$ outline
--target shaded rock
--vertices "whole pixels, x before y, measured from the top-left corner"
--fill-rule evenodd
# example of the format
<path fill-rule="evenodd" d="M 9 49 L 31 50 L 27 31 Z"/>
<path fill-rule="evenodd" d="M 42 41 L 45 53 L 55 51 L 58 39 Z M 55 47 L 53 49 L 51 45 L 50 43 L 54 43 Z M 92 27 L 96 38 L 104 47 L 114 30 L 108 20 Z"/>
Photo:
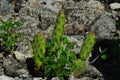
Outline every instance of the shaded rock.
<path fill-rule="evenodd" d="M 24 77 L 24 74 L 27 75 L 29 75 L 29 73 L 27 69 L 26 64 L 24 63 L 19 62 L 16 60 L 11 56 L 10 56 L 4 60 L 3 64 L 4 72 L 5 70 L 5 75 L 13 77 L 18 76 L 19 76 Z M 20 70 L 26 70 L 24 71 L 20 72 L 22 71 Z M 28 77 L 29 76 L 27 76 L 27 77 Z M 22 75 L 23 75 L 23 76 L 22 76 Z"/>
<path fill-rule="evenodd" d="M 4 62 L 3 61 L 3 53 L 0 53 L 0 63 Z"/>
<path fill-rule="evenodd" d="M 23 0 L 8 0 L 11 5 L 13 5 L 14 12 L 18 13 L 19 11 L 22 7 L 23 2 L 26 2 Z"/>
<path fill-rule="evenodd" d="M 85 75 L 88 76 L 89 76 L 94 79 L 97 78 L 95 79 L 102 78 L 104 78 L 101 76 L 103 76 L 101 72 L 96 69 L 92 64 L 91 66 L 89 59 L 91 58 L 91 54 L 90 54 L 85 63 L 86 64 L 86 68 L 87 70 Z M 102 79 L 100 79 L 100 80 L 101 80 Z"/>
<path fill-rule="evenodd" d="M 0 63 L 0 75 L 3 75 L 4 73 L 3 65 L 4 64 Z"/>
<path fill-rule="evenodd" d="M 94 24 L 91 29 L 92 32 L 96 32 L 95 33 L 97 37 L 97 38 L 101 39 L 105 38 L 103 39 L 112 38 L 114 34 L 112 33 L 115 32 L 116 32 L 116 24 L 115 20 L 106 15 L 102 15 L 100 18 L 100 19 L 97 20 Z"/>
<path fill-rule="evenodd" d="M 84 32 L 86 30 L 84 28 L 86 27 L 82 24 L 80 24 L 76 22 L 69 24 L 65 24 L 64 33 L 66 35 L 78 35 Z M 68 28 L 68 26 L 69 26 L 69 27 Z"/>

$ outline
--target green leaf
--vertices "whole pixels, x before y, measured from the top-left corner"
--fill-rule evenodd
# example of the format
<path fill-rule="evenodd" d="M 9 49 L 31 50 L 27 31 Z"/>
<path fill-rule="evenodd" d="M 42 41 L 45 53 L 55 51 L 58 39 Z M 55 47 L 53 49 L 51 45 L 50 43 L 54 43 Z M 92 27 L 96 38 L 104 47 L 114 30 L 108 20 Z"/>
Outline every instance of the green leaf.
<path fill-rule="evenodd" d="M 64 44 L 68 44 L 69 42 L 67 38 L 68 37 L 63 37 L 62 40 L 63 45 Z"/>
<path fill-rule="evenodd" d="M 15 35 L 17 35 L 17 37 L 21 37 L 22 35 L 23 34 L 19 32 Z"/>
<path fill-rule="evenodd" d="M 67 46 L 69 49 L 74 49 L 74 47 L 73 43 L 69 42 Z"/>
<path fill-rule="evenodd" d="M 101 58 L 104 60 L 108 59 L 107 58 L 107 55 L 106 54 L 102 54 Z"/>
<path fill-rule="evenodd" d="M 0 30 L 5 30 L 5 26 L 3 25 L 1 25 L 0 28 Z"/>
<path fill-rule="evenodd" d="M 17 27 L 21 26 L 21 23 L 17 21 L 13 23 L 15 24 L 14 25 L 18 26 Z"/>
<path fill-rule="evenodd" d="M 7 26 L 6 26 L 8 30 L 9 31 L 15 27 L 11 19 L 8 19 L 7 22 Z"/>
<path fill-rule="evenodd" d="M 0 36 L 0 38 L 5 38 L 6 36 L 6 34 L 5 33 L 1 33 Z"/>

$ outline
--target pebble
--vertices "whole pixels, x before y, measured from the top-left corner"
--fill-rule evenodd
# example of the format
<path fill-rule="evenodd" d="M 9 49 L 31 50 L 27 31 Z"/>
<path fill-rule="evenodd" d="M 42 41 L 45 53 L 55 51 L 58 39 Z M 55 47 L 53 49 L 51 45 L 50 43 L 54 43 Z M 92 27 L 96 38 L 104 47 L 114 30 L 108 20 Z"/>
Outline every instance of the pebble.
<path fill-rule="evenodd" d="M 117 2 L 113 3 L 110 4 L 110 8 L 114 10 L 115 9 L 120 9 L 120 3 L 115 3 Z"/>
<path fill-rule="evenodd" d="M 16 59 L 20 61 L 26 60 L 25 59 L 25 55 L 23 53 L 16 51 L 14 51 L 13 54 L 14 54 Z"/>

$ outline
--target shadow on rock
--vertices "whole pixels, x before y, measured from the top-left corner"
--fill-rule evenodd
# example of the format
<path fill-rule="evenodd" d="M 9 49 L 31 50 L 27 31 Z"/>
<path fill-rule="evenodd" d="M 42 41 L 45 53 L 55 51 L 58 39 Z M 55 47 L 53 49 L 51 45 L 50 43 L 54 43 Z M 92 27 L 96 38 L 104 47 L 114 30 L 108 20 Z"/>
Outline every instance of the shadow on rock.
<path fill-rule="evenodd" d="M 120 48 L 119 43 L 120 45 L 120 40 L 99 40 L 101 41 L 97 41 L 92 52 L 92 58 L 89 60 L 92 62 L 92 66 L 93 65 L 102 73 L 105 80 L 120 80 L 120 63 L 119 65 L 120 61 L 120 53 L 119 55 L 120 51 Z M 105 57 L 107 58 L 102 58 L 103 55 L 107 56 Z"/>
<path fill-rule="evenodd" d="M 28 69 L 30 74 L 34 77 L 35 76 L 34 67 L 34 62 L 32 58 L 28 58 L 26 59 L 27 69 Z"/>

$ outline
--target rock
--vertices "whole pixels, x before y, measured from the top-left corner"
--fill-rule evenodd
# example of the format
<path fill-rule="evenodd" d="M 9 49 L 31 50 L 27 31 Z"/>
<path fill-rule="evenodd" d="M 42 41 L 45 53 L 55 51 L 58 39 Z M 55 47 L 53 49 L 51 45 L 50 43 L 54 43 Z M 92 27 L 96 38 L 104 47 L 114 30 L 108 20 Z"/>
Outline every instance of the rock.
<path fill-rule="evenodd" d="M 19 69 L 15 72 L 18 73 L 19 77 L 26 77 L 24 78 L 29 77 L 29 72 L 27 70 L 23 69 Z"/>
<path fill-rule="evenodd" d="M 3 53 L 0 53 L 0 63 L 4 62 L 3 61 Z"/>
<path fill-rule="evenodd" d="M 0 63 L 0 75 L 3 75 L 4 73 L 3 65 L 4 64 Z"/>
<path fill-rule="evenodd" d="M 112 38 L 114 34 L 112 33 L 115 32 L 116 32 L 116 24 L 115 20 L 108 16 L 104 14 L 104 15 L 101 16 L 100 19 L 96 20 L 97 21 L 93 24 L 95 25 L 92 25 L 91 31 L 94 32 L 95 32 L 95 33 L 97 37 L 97 38 L 102 39 L 108 39 Z"/>
<path fill-rule="evenodd" d="M 25 61 L 25 54 L 22 53 L 17 51 L 14 51 L 13 54 L 14 54 L 16 59 L 19 61 Z"/>
<path fill-rule="evenodd" d="M 66 36 L 71 43 L 73 43 L 74 47 L 75 48 L 71 50 L 75 52 L 75 54 L 79 54 L 82 44 L 84 38 L 83 37 L 83 36 Z M 79 37 L 79 39 L 77 38 Z M 80 40 L 80 38 L 81 38 L 81 39 Z M 69 45 L 68 44 L 68 46 L 69 46 Z"/>
<path fill-rule="evenodd" d="M 50 80 L 60 80 L 59 77 L 55 77 Z"/>
<path fill-rule="evenodd" d="M 38 5 L 36 9 L 36 6 L 31 7 L 29 4 L 27 7 L 26 5 L 23 9 L 22 7 L 19 13 L 20 16 L 24 17 L 25 16 L 29 16 L 36 19 L 38 22 L 39 20 L 39 24 L 40 25 L 36 26 L 43 30 L 49 29 L 47 28 L 50 27 L 52 24 L 53 26 L 56 19 L 57 13 L 53 11 L 52 11 L 49 9 L 45 7 L 43 6 L 45 5 L 41 6 L 43 5 Z"/>
<path fill-rule="evenodd" d="M 9 3 L 9 0 L 0 0 L 0 15 L 5 15 L 10 14 L 14 12 L 14 8 L 12 4 Z"/>
<path fill-rule="evenodd" d="M 14 78 L 3 75 L 1 77 L 0 75 L 0 80 L 14 80 Z"/>
<path fill-rule="evenodd" d="M 89 59 L 90 61 L 91 53 L 85 62 L 86 68 L 87 71 L 86 76 L 91 76 L 93 78 L 102 78 L 102 76 L 103 76 L 101 72 L 96 69 L 92 64 L 91 66 Z"/>
<path fill-rule="evenodd" d="M 65 7 L 63 7 L 65 11 L 66 17 L 66 22 L 65 26 L 68 30 L 70 34 L 72 33 L 73 35 L 75 35 L 77 31 L 77 30 L 74 31 L 71 30 L 69 31 L 69 29 L 71 29 L 75 30 L 72 28 L 77 24 L 81 25 L 77 27 L 80 27 L 76 29 L 79 29 L 78 30 L 78 34 L 80 34 L 79 31 L 80 33 L 81 26 L 83 26 L 82 32 L 86 31 L 84 30 L 90 31 L 91 27 L 98 17 L 100 17 L 103 13 L 104 15 L 104 5 L 103 5 L 98 1 L 94 0 L 86 1 L 82 1 L 84 0 L 77 2 L 75 2 L 71 0 L 72 1 L 67 1 L 62 4 L 64 4 L 63 6 Z M 75 32 L 73 33 L 72 32 Z"/>
<path fill-rule="evenodd" d="M 43 79 L 39 77 L 35 77 L 32 79 L 37 80 L 43 80 Z"/>
<path fill-rule="evenodd" d="M 22 3 L 23 5 L 24 0 L 15 0 L 13 1 L 14 5 L 14 10 L 17 14 L 22 7 Z"/>
<path fill-rule="evenodd" d="M 9 56 L 9 57 L 7 57 L 6 59 L 5 58 L 3 64 L 4 71 L 6 76 L 7 75 L 7 76 L 16 77 L 16 76 L 21 76 L 24 77 L 24 74 L 26 76 L 26 75 L 29 75 L 30 77 L 29 72 L 28 72 L 26 64 L 22 62 L 19 62 L 13 58 L 13 56 Z M 21 69 L 23 72 L 21 72 Z M 20 70 L 20 71 L 19 70 Z M 23 70 L 24 70 L 24 71 Z M 28 76 L 27 77 L 28 77 Z"/>
<path fill-rule="evenodd" d="M 117 2 L 113 3 L 110 4 L 110 8 L 114 10 L 115 9 L 120 9 L 120 3 L 115 3 Z"/>
<path fill-rule="evenodd" d="M 80 24 L 76 22 L 75 23 L 69 24 L 65 24 L 64 33 L 66 35 L 78 35 L 84 32 L 86 30 L 84 28 L 86 27 L 82 24 Z M 69 27 L 68 28 L 68 26 L 69 26 Z"/>

